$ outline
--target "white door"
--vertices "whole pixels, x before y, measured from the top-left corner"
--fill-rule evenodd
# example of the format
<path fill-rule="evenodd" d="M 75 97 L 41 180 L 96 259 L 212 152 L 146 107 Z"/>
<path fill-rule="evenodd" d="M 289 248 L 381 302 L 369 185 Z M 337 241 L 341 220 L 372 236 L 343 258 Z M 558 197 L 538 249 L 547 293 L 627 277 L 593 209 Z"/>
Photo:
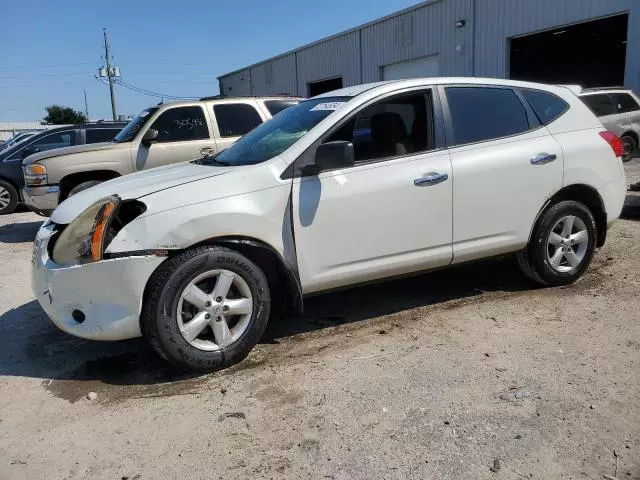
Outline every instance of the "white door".
<path fill-rule="evenodd" d="M 171 108 L 163 111 L 154 119 L 149 128 L 158 130 L 158 136 L 153 143 L 149 145 L 139 144 L 134 152 L 134 167 L 136 171 L 199 158 L 206 153 L 215 153 L 216 143 L 213 137 L 203 109 L 200 105 L 190 105 Z"/>
<path fill-rule="evenodd" d="M 294 226 L 299 272 L 304 294 L 359 282 L 447 265 L 452 260 L 452 184 L 450 159 L 446 150 L 435 150 L 434 124 L 430 92 L 422 90 L 381 100 L 352 117 L 325 141 L 348 140 L 353 142 L 356 158 L 356 166 L 295 179 L 293 193 Z"/>
<path fill-rule="evenodd" d="M 410 78 L 435 77 L 439 76 L 439 58 L 436 54 L 435 56 L 423 57 L 418 59 L 387 65 L 382 68 L 383 80 L 394 80 Z"/>
<path fill-rule="evenodd" d="M 453 194 L 453 250 L 455 263 L 513 251 L 525 246 L 538 213 L 547 200 L 562 187 L 563 167 L 563 153 L 558 143 L 528 110 L 511 88 L 468 87 L 450 87 L 445 89 L 452 120 L 454 143 L 458 145 L 450 149 L 453 175 L 455 179 Z"/>

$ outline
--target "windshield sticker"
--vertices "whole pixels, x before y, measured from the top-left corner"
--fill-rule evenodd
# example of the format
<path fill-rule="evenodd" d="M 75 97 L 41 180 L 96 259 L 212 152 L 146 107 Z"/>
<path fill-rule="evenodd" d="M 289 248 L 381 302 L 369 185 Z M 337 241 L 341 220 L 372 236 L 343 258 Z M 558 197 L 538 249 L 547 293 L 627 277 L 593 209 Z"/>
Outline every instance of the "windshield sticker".
<path fill-rule="evenodd" d="M 325 103 L 321 103 L 313 107 L 310 111 L 333 111 L 335 110 L 345 103 L 346 102 L 329 102 Z"/>
<path fill-rule="evenodd" d="M 147 111 L 143 111 L 142 113 L 141 111 L 140 117 L 143 118 L 147 116 L 151 112 Z"/>

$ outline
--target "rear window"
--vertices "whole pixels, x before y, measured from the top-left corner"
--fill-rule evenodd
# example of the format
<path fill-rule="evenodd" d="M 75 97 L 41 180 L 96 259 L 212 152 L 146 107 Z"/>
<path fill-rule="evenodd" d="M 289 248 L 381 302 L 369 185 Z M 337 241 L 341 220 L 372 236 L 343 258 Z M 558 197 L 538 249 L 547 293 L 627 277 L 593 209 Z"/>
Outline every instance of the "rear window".
<path fill-rule="evenodd" d="M 213 109 L 218 125 L 221 137 L 234 137 L 244 135 L 262 123 L 262 120 L 255 108 L 248 104 L 241 103 L 239 104 L 222 104 L 214 105 Z"/>
<path fill-rule="evenodd" d="M 101 129 L 86 129 L 86 142 L 87 144 L 104 142 L 108 142 L 113 140 L 120 130 L 121 129 L 110 129 L 105 128 Z"/>
<path fill-rule="evenodd" d="M 524 106 L 514 91 L 509 88 L 469 87 L 447 87 L 446 94 L 452 119 L 455 141 L 456 145 L 485 141 L 515 135 L 527 131 L 529 127 L 528 117 Z"/>
<path fill-rule="evenodd" d="M 552 122 L 567 111 L 569 107 L 565 101 L 551 93 L 537 90 L 522 89 L 521 92 L 534 111 L 541 123 L 547 125 Z"/>
<path fill-rule="evenodd" d="M 271 115 L 274 116 L 284 110 L 299 103 L 298 101 L 294 100 L 268 100 L 264 102 Z"/>
<path fill-rule="evenodd" d="M 581 96 L 582 101 L 586 104 L 595 115 L 599 117 L 615 114 L 617 113 L 616 108 L 612 100 L 608 94 L 596 94 L 590 95 Z"/>
<path fill-rule="evenodd" d="M 610 96 L 612 99 L 612 101 L 616 107 L 618 113 L 626 113 L 640 110 L 640 106 L 636 101 L 630 94 L 626 93 L 611 93 Z"/>

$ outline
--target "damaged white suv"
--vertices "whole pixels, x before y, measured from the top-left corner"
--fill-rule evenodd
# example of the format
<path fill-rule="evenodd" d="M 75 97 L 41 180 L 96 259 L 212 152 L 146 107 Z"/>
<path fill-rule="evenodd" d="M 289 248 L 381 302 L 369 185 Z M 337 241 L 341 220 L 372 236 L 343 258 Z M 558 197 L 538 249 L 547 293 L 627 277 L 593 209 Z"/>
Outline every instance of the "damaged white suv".
<path fill-rule="evenodd" d="M 33 291 L 46 313 L 64 331 L 87 339 L 116 340 L 145 336 L 163 357 L 182 369 L 210 370 L 231 365 L 243 359 L 262 336 L 272 310 L 284 307 L 301 314 L 304 295 L 513 252 L 527 277 L 548 286 L 572 283 L 584 272 L 622 208 L 626 187 L 621 159 L 624 147 L 568 88 L 503 80 L 462 78 L 431 78 L 388 82 L 350 87 L 310 99 L 282 112 L 221 153 L 186 163 L 135 173 L 83 191 L 63 202 L 38 232 L 33 252 Z"/>

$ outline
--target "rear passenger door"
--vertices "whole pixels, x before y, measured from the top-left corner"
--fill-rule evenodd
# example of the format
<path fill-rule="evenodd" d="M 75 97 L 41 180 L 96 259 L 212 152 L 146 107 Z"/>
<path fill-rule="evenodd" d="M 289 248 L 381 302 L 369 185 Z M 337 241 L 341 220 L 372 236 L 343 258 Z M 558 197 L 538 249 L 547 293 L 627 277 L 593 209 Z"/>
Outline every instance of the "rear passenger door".
<path fill-rule="evenodd" d="M 559 145 L 519 91 L 506 87 L 460 85 L 440 87 L 444 98 L 447 124 L 447 142 L 450 147 L 453 183 L 453 262 L 455 263 L 516 250 L 525 245 L 538 212 L 550 196 L 561 188 L 563 173 L 563 154 Z"/>
<path fill-rule="evenodd" d="M 217 151 L 221 151 L 227 148 L 242 136 L 249 132 L 262 123 L 267 120 L 266 116 L 257 109 L 257 105 L 252 101 L 236 101 L 224 103 L 214 103 L 211 108 L 210 112 L 213 116 L 213 125 L 216 136 Z"/>

